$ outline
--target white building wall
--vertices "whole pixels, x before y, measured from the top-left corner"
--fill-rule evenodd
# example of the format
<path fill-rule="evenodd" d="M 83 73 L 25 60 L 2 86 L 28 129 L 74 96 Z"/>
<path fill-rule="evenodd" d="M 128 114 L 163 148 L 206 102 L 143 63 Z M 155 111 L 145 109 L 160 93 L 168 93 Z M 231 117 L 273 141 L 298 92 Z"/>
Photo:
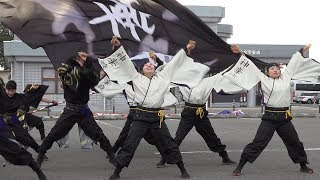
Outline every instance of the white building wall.
<path fill-rule="evenodd" d="M 41 69 L 44 67 L 53 67 L 50 62 L 24 62 L 16 61 L 12 63 L 13 71 L 13 77 L 12 79 L 16 81 L 17 85 L 17 92 L 22 93 L 25 85 L 30 83 L 33 84 L 42 84 L 42 78 Z M 112 113 L 114 108 L 116 112 L 127 112 L 128 110 L 126 100 L 122 94 L 117 95 L 116 97 L 110 100 L 104 100 L 103 96 L 98 94 L 94 94 L 90 96 L 89 105 L 93 111 L 99 111 L 103 112 L 105 110 Z M 59 102 L 64 101 L 63 94 L 50 94 L 46 93 L 44 97 L 55 100 L 55 101 Z M 61 111 L 66 103 L 62 103 L 60 106 L 52 108 L 53 111 Z M 48 105 L 41 102 L 40 107 Z M 23 64 L 24 66 L 24 72 L 23 69 Z M 112 107 L 115 106 L 115 108 Z"/>

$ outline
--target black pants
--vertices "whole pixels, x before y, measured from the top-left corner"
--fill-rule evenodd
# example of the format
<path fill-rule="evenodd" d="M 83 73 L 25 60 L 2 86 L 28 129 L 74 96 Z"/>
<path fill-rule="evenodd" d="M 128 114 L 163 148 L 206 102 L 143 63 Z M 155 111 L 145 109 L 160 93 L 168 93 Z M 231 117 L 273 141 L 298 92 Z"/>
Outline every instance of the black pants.
<path fill-rule="evenodd" d="M 219 139 L 215 133 L 210 121 L 207 116 L 208 115 L 208 111 L 204 108 L 204 113 L 202 118 L 200 118 L 200 115 L 196 115 L 197 108 L 191 108 L 185 107 L 182 112 L 181 115 L 181 120 L 179 124 L 178 128 L 176 132 L 176 136 L 174 139 L 176 143 L 177 143 L 179 147 L 180 145 L 186 136 L 195 125 L 195 127 L 196 131 L 202 136 L 210 150 L 214 152 L 220 152 L 225 151 L 226 145 L 221 144 L 221 140 Z"/>
<path fill-rule="evenodd" d="M 32 154 L 31 154 L 25 149 L 21 147 L 15 142 L 14 141 L 7 138 L 0 137 L 1 138 L 0 143 L 0 155 L 2 155 L 6 160 L 15 165 L 28 165 L 33 161 Z"/>
<path fill-rule="evenodd" d="M 133 121 L 133 118 L 136 112 L 136 110 L 131 110 L 128 115 L 127 118 L 126 122 L 119 135 L 118 138 L 114 144 L 113 149 L 115 153 L 119 148 L 122 148 L 127 137 L 128 137 L 129 131 Z M 152 145 L 157 145 L 154 142 L 153 138 L 146 135 L 144 138 L 148 143 Z M 159 149 L 158 146 L 157 149 Z M 167 127 L 162 127 L 165 128 Z"/>
<path fill-rule="evenodd" d="M 120 148 L 122 148 L 127 137 L 129 133 L 130 127 L 133 121 L 133 117 L 135 113 L 135 110 L 130 110 L 129 115 L 128 113 L 127 119 L 123 128 L 122 129 L 122 130 L 119 135 L 115 143 L 114 144 L 113 149 L 115 152 Z"/>
<path fill-rule="evenodd" d="M 256 135 L 252 143 L 249 144 L 245 147 L 241 156 L 241 159 L 245 159 L 251 163 L 253 163 L 265 148 L 268 144 L 272 138 L 275 131 L 276 131 L 284 143 L 288 151 L 290 157 L 294 163 L 307 162 L 307 156 L 302 142 L 300 142 L 298 135 L 291 121 L 282 119 L 278 119 L 273 121 L 271 120 L 262 120 L 262 121 L 259 127 Z"/>
<path fill-rule="evenodd" d="M 45 154 L 47 150 L 51 148 L 53 143 L 58 140 L 66 136 L 69 131 L 70 131 L 76 122 L 82 128 L 86 135 L 90 137 L 92 140 L 100 143 L 100 147 L 110 155 L 113 154 L 112 148 L 110 142 L 104 134 L 102 130 L 97 124 L 95 120 L 91 111 L 88 106 L 85 106 L 74 108 L 67 105 L 64 109 L 63 113 L 60 116 L 56 123 L 47 136 L 40 147 L 40 153 Z"/>
<path fill-rule="evenodd" d="M 45 132 L 44 128 L 44 124 L 42 118 L 39 117 L 29 113 L 28 112 L 25 116 L 26 121 L 28 126 L 33 128 L 34 127 L 39 130 L 41 137 L 44 136 Z"/>
<path fill-rule="evenodd" d="M 6 160 L 15 165 L 28 165 L 33 161 L 34 161 L 31 154 L 23 148 L 20 147 L 15 140 L 14 135 L 11 130 L 3 120 L 3 118 L 0 118 L 0 155 L 2 155 Z"/>
<path fill-rule="evenodd" d="M 21 122 L 20 123 L 16 116 L 13 116 L 9 122 L 7 124 L 8 126 L 14 134 L 16 140 L 22 144 L 26 146 L 30 146 L 34 151 L 39 152 L 39 146 L 37 143 L 30 134 L 29 134 L 27 129 L 23 128 L 23 126 Z"/>
<path fill-rule="evenodd" d="M 160 153 L 164 159 L 168 164 L 175 164 L 180 161 L 182 161 L 182 157 L 179 149 L 177 145 L 174 141 L 164 121 L 161 128 L 159 128 L 159 117 L 157 117 L 157 114 L 154 115 L 147 112 L 137 112 L 134 118 L 127 137 L 124 143 L 124 146 L 120 150 L 117 155 L 117 163 L 121 166 L 128 167 L 140 142 L 142 138 L 148 139 L 152 139 L 153 143 L 158 147 Z M 158 119 L 158 121 L 154 121 L 154 119 Z"/>

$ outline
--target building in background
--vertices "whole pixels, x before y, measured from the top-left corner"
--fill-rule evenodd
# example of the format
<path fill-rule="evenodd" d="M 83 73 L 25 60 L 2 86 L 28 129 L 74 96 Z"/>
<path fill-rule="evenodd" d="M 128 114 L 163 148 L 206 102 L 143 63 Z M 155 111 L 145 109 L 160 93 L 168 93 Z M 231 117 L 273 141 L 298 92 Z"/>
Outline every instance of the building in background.
<path fill-rule="evenodd" d="M 32 49 L 29 47 L 15 36 L 14 40 L 10 41 L 4 42 L 4 52 L 8 59 L 11 69 L 11 78 L 17 82 L 18 92 L 22 92 L 26 84 L 31 83 L 36 83 L 50 85 L 46 95 L 49 98 L 58 101 L 63 101 L 63 91 L 60 87 L 61 81 L 60 81 L 56 72 L 42 48 Z M 286 64 L 295 51 L 302 47 L 302 45 L 293 46 L 281 45 L 246 45 L 244 44 L 240 46 L 245 52 L 254 57 L 256 57 L 266 62 L 280 62 Z M 217 6 L 186 6 L 197 15 L 214 31 L 224 40 L 227 41 L 233 33 L 233 25 L 219 24 L 225 16 L 225 8 Z M 109 112 L 114 110 L 120 112 L 127 112 L 128 110 L 126 100 L 122 94 L 117 95 L 114 99 L 109 100 L 98 94 L 92 96 L 89 105 L 93 111 L 107 111 Z M 213 93 L 209 101 L 209 106 L 229 106 L 234 100 L 239 106 L 240 95 L 222 96 Z M 256 90 L 252 90 L 252 93 L 247 97 L 251 100 L 256 101 Z M 53 110 L 62 110 L 63 106 L 54 107 Z"/>

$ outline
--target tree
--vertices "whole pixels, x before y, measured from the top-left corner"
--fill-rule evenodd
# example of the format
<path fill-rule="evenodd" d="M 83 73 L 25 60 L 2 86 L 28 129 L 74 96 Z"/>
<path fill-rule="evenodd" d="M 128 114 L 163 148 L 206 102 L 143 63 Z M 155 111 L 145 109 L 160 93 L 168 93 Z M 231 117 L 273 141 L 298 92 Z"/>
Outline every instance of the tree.
<path fill-rule="evenodd" d="M 6 57 L 4 55 L 4 48 L 3 41 L 9 41 L 13 39 L 13 35 L 8 28 L 7 28 L 0 23 L 0 67 L 5 68 L 3 69 L 8 69 L 6 61 Z"/>

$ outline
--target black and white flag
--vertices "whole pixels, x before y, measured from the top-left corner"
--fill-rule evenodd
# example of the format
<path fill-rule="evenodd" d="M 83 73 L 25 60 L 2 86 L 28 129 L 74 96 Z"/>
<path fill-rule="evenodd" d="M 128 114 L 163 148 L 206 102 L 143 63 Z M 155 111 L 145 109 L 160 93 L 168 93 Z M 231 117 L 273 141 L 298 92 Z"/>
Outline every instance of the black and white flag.
<path fill-rule="evenodd" d="M 198 62 L 209 65 L 213 72 L 218 72 L 228 67 L 240 58 L 232 53 L 229 45 L 220 38 L 202 21 L 188 9 L 174 0 L 97 0 L 93 1 L 89 0 L 0 0 L 0 8 L 1 22 L 10 29 L 23 41 L 32 48 L 43 47 L 56 69 L 66 59 L 76 54 L 76 52 L 81 50 L 100 57 L 105 57 L 111 54 L 111 49 L 110 40 L 113 35 L 119 36 L 129 56 L 135 59 L 141 59 L 147 57 L 147 52 L 153 50 L 157 53 L 162 54 L 162 59 L 168 61 L 180 49 L 186 46 L 189 39 L 197 41 L 197 46 L 193 53 L 192 57 Z M 259 61 L 253 61 L 258 65 L 263 63 Z"/>

